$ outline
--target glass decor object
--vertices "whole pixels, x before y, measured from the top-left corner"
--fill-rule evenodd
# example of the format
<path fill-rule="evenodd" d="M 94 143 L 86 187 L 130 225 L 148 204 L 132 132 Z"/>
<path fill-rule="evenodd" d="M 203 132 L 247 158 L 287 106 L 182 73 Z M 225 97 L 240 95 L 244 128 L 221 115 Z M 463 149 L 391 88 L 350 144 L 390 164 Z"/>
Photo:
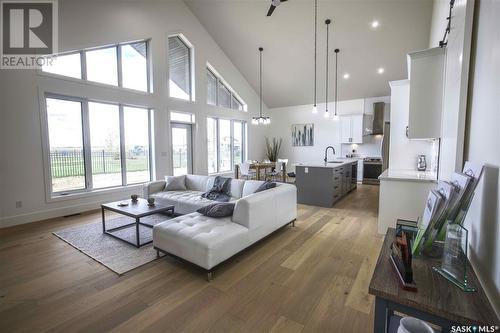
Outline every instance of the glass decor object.
<path fill-rule="evenodd" d="M 468 247 L 468 230 L 459 224 L 448 224 L 444 245 L 441 267 L 433 267 L 433 270 L 437 272 L 462 290 L 468 292 L 473 292 L 477 290 L 469 284 L 467 273 L 468 261 L 467 257 Z"/>

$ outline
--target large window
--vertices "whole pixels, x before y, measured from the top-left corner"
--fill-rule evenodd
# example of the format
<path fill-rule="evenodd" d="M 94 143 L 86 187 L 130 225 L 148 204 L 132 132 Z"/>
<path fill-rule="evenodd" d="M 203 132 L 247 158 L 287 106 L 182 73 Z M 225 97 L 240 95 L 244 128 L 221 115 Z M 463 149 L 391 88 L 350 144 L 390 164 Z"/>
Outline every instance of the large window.
<path fill-rule="evenodd" d="M 149 82 L 148 45 L 147 41 L 136 42 L 80 51 L 64 55 L 59 55 L 53 62 L 42 67 L 42 71 L 54 74 L 75 78 L 142 91 L 146 92 L 150 92 Z"/>
<path fill-rule="evenodd" d="M 87 79 L 91 81 L 118 86 L 118 72 L 117 47 L 110 47 L 106 48 L 88 51 L 86 53 L 86 57 Z"/>
<path fill-rule="evenodd" d="M 214 70 L 207 68 L 207 104 L 216 106 L 220 106 L 226 108 L 243 111 L 245 109 L 244 104 L 236 94 L 224 81 L 219 75 L 215 74 Z"/>
<path fill-rule="evenodd" d="M 192 100 L 191 77 L 191 48 L 188 46 L 186 41 L 180 36 L 170 36 L 168 40 L 169 49 L 168 53 L 169 73 L 169 91 L 170 97 L 173 97 L 186 100 Z"/>
<path fill-rule="evenodd" d="M 74 54 L 60 55 L 53 60 L 51 65 L 44 65 L 42 68 L 43 71 L 50 73 L 71 77 L 80 79 L 82 78 L 81 57 L 81 53 L 72 53 Z"/>
<path fill-rule="evenodd" d="M 91 152 L 92 169 L 91 167 L 93 188 L 103 188 L 122 185 L 121 171 L 122 169 L 121 165 L 120 132 L 119 105 L 88 102 Z"/>
<path fill-rule="evenodd" d="M 217 126 L 217 119 L 211 118 L 207 118 L 207 133 L 208 155 L 208 173 L 212 174 L 213 173 L 217 173 L 218 169 L 218 146 L 217 141 L 218 143 Z"/>
<path fill-rule="evenodd" d="M 119 104 L 94 102 L 83 99 L 46 95 L 46 110 L 48 146 L 48 157 L 50 181 L 50 194 L 55 195 L 60 195 L 139 183 L 151 180 L 150 124 L 151 110 L 144 108 L 126 106 Z"/>
<path fill-rule="evenodd" d="M 232 170 L 234 165 L 242 162 L 245 158 L 245 141 L 246 123 L 242 121 L 231 120 L 211 118 L 207 118 L 207 131 L 208 153 L 208 172 L 212 174 L 217 173 L 228 172 Z"/>
<path fill-rule="evenodd" d="M 82 102 L 48 98 L 46 102 L 47 110 L 47 122 L 51 169 L 52 181 L 52 192 L 72 191 L 86 189 L 84 155 L 84 149 L 82 125 Z"/>

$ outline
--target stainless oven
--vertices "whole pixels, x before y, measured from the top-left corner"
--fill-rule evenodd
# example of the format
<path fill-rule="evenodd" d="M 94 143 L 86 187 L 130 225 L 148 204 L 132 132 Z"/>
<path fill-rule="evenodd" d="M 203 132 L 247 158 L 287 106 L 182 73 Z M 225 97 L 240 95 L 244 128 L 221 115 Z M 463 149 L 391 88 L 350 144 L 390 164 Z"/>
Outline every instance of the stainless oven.
<path fill-rule="evenodd" d="M 382 171 L 382 159 L 380 158 L 372 158 L 368 157 L 363 160 L 363 184 L 373 184 L 378 185 L 379 181 L 378 177 L 381 175 Z"/>

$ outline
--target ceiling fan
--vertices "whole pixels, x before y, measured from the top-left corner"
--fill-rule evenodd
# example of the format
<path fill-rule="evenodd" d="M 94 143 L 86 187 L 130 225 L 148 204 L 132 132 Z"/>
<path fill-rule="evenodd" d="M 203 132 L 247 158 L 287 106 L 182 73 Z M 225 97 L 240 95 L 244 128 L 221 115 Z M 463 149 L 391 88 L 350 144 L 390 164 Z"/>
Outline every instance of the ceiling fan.
<path fill-rule="evenodd" d="M 267 16 L 271 16 L 275 9 L 277 7 L 282 3 L 288 0 L 271 0 L 271 5 L 268 11 Z"/>

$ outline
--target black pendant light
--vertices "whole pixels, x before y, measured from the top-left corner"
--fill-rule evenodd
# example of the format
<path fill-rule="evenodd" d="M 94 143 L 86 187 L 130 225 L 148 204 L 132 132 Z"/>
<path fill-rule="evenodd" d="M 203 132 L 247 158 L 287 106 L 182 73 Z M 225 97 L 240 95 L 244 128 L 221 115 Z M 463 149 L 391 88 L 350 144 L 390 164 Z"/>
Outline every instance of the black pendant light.
<path fill-rule="evenodd" d="M 317 113 L 317 0 L 314 0 L 314 102 L 313 106 L 312 111 L 313 114 Z"/>
<path fill-rule="evenodd" d="M 324 117 L 327 118 L 329 117 L 328 102 L 329 79 L 329 24 L 330 26 L 332 20 L 328 19 L 325 21 L 326 27 L 326 91 L 325 102 L 326 106 L 325 110 Z"/>
<path fill-rule="evenodd" d="M 259 61 L 260 73 L 259 71 L 260 79 L 260 83 L 259 81 L 260 89 L 260 108 L 259 117 L 252 117 L 252 124 L 257 125 L 262 124 L 266 125 L 270 124 L 270 117 L 263 117 L 262 112 L 262 54 L 263 48 L 259 46 L 259 51 L 260 53 L 259 57 Z"/>
<path fill-rule="evenodd" d="M 337 119 L 338 113 L 337 115 L 338 105 L 338 94 L 337 96 L 338 90 L 338 55 L 340 51 L 338 48 L 334 50 L 335 54 L 335 81 L 334 100 L 334 108 L 335 106 L 334 113 L 334 119 Z"/>

